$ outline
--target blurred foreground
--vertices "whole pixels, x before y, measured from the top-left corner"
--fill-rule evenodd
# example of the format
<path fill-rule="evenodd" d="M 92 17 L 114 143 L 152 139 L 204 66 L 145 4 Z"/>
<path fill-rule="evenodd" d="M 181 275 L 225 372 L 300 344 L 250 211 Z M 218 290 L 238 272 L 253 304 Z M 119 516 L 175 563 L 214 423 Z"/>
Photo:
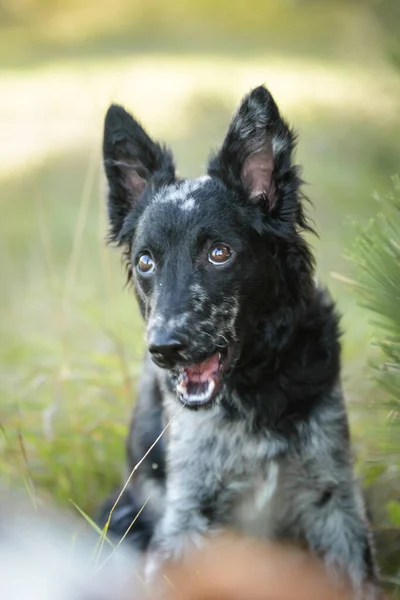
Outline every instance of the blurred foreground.
<path fill-rule="evenodd" d="M 73 520 L 54 515 L 40 518 L 29 511 L 20 512 L 3 505 L 3 513 L 9 516 L 0 523 L 0 555 L 1 561 L 0 596 L 9 600 L 139 600 L 163 598 L 164 600 L 297 600 L 345 600 L 353 596 L 342 586 L 334 586 L 328 579 L 322 565 L 301 551 L 278 545 L 248 541 L 240 538 L 227 536 L 210 541 L 203 551 L 194 553 L 186 563 L 166 567 L 163 579 L 156 586 L 160 593 L 146 585 L 141 576 L 141 564 L 139 558 L 120 548 L 110 550 L 106 542 L 105 547 Z"/>

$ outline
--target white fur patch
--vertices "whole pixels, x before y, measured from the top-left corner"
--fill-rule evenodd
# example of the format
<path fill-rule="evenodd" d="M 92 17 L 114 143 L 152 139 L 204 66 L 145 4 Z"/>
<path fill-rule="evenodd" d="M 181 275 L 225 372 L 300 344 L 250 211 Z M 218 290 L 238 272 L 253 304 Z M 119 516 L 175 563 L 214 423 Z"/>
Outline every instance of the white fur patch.
<path fill-rule="evenodd" d="M 262 511 L 272 497 L 275 492 L 277 487 L 278 475 L 279 470 L 276 462 L 271 461 L 269 466 L 269 470 L 268 475 L 266 482 L 261 485 L 256 492 L 255 503 L 256 508 L 258 511 Z"/>
<path fill-rule="evenodd" d="M 170 318 L 167 323 L 167 328 L 170 329 L 181 328 L 185 328 L 190 318 L 191 314 L 190 312 L 185 312 Z"/>
<path fill-rule="evenodd" d="M 202 187 L 211 178 L 207 175 L 191 180 L 189 179 L 164 188 L 158 191 L 153 200 L 158 203 L 171 203 L 177 205 L 183 210 L 192 210 L 196 207 L 196 203 L 191 194 Z"/>
<path fill-rule="evenodd" d="M 286 139 L 280 137 L 274 136 L 272 140 L 272 144 L 273 154 L 275 156 L 280 153 L 284 151 L 287 147 L 287 143 L 288 143 Z"/>
<path fill-rule="evenodd" d="M 199 183 L 203 183 L 211 180 L 211 177 L 208 175 L 204 175 L 199 177 L 194 181 L 197 181 Z"/>
<path fill-rule="evenodd" d="M 195 201 L 193 197 L 188 197 L 180 206 L 180 207 L 182 210 L 189 211 L 195 208 L 196 206 Z"/>
<path fill-rule="evenodd" d="M 271 511 L 270 502 L 277 490 L 279 469 L 277 462 L 273 460 L 270 460 L 268 466 L 267 476 L 256 482 L 251 483 L 247 482 L 247 490 L 242 493 L 235 511 L 235 519 L 242 530 L 252 535 L 260 535 L 264 536 L 269 534 L 272 527 L 271 522 Z"/>

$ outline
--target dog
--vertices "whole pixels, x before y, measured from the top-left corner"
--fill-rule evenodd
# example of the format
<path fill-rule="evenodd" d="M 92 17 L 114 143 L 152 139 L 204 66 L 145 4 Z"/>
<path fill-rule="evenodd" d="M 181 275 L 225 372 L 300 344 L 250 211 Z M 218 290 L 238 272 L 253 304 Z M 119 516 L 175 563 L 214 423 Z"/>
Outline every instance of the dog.
<path fill-rule="evenodd" d="M 146 324 L 147 351 L 127 447 L 129 472 L 145 457 L 112 515 L 109 531 L 121 537 L 140 508 L 146 505 L 128 536 L 139 549 L 147 551 L 146 576 L 150 582 L 161 572 L 164 563 L 184 559 L 209 536 L 227 529 L 262 538 L 290 542 L 321 558 L 334 576 L 350 580 L 357 593 L 362 589 L 368 598 L 379 597 L 379 587 L 374 551 L 360 487 L 356 481 L 351 460 L 349 431 L 340 377 L 340 334 L 338 313 L 328 293 L 314 282 L 314 258 L 303 234 L 312 229 L 306 216 L 299 168 L 294 161 L 296 134 L 282 117 L 274 100 L 264 85 L 253 89 L 243 100 L 232 119 L 220 149 L 210 157 L 206 174 L 196 179 L 178 178 L 170 149 L 152 140 L 139 123 L 121 106 L 111 104 L 105 119 L 103 152 L 108 191 L 109 240 L 121 249 L 127 265 L 128 276 Z M 103 509 L 102 523 L 113 503 L 113 499 Z"/>

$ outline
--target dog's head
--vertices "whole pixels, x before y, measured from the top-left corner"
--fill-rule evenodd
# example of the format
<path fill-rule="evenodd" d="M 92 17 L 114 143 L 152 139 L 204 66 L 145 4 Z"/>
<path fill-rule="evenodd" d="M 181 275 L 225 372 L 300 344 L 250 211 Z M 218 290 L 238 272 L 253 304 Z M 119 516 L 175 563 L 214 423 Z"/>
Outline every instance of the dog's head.
<path fill-rule="evenodd" d="M 136 294 L 147 325 L 146 334 L 150 354 L 155 364 L 172 371 L 179 400 L 192 407 L 207 405 L 216 398 L 224 382 L 228 380 L 243 346 L 263 320 L 300 302 L 310 281 L 311 264 L 308 250 L 298 232 L 306 226 L 300 201 L 298 170 L 291 162 L 296 137 L 282 118 L 270 93 L 263 87 L 258 87 L 245 97 L 233 118 L 221 148 L 210 160 L 207 175 L 193 180 L 177 178 L 171 151 L 151 139 L 135 119 L 120 106 L 112 105 L 106 114 L 104 141 L 104 163 L 109 186 L 108 207 L 111 240 L 123 247 Z"/>

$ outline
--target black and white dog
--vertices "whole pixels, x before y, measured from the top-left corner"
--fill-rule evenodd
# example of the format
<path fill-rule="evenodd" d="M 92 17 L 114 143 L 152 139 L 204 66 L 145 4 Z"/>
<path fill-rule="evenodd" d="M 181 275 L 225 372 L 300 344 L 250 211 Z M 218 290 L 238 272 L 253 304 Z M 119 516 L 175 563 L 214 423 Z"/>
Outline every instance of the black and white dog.
<path fill-rule="evenodd" d="M 357 590 L 366 582 L 375 598 L 376 569 L 361 493 L 354 476 L 350 455 L 348 427 L 340 380 L 340 351 L 338 318 L 328 294 L 316 286 L 313 275 L 313 257 L 302 234 L 310 229 L 304 214 L 298 167 L 292 162 L 296 136 L 282 118 L 270 93 L 260 86 L 245 97 L 234 116 L 220 150 L 209 161 L 207 175 L 194 180 L 177 178 L 171 151 L 151 139 L 136 120 L 121 107 L 112 104 L 105 119 L 104 162 L 108 185 L 110 240 L 122 248 L 139 305 L 146 322 L 147 354 L 128 443 L 129 468 L 137 464 L 170 419 L 169 429 L 138 470 L 121 506 L 115 510 L 110 528 L 121 536 L 142 504 L 151 497 L 131 534 L 138 547 L 148 548 L 147 571 L 149 577 L 159 571 L 164 560 L 178 560 L 210 534 L 228 527 L 255 536 L 290 541 L 305 546 L 325 561 L 329 570 L 349 576 Z"/>

